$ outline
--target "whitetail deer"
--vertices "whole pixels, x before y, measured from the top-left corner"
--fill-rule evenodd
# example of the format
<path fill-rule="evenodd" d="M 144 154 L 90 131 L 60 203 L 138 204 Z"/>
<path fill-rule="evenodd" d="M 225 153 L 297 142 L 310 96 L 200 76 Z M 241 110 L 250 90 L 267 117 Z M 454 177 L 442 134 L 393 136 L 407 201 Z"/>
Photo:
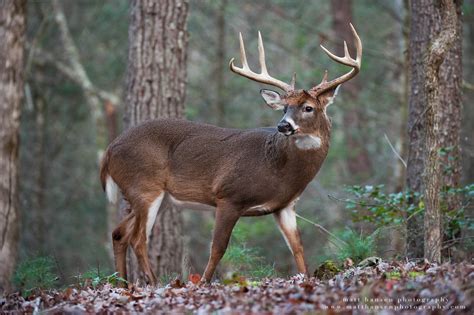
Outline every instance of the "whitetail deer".
<path fill-rule="evenodd" d="M 284 115 L 276 128 L 262 128 L 247 130 L 228 129 L 184 120 L 160 119 L 145 122 L 126 131 L 110 144 L 103 158 L 100 173 L 102 184 L 110 200 L 115 201 L 118 188 L 130 205 L 132 210 L 115 229 L 112 235 L 116 268 L 121 276 L 126 279 L 126 249 L 131 245 L 137 257 L 139 264 L 149 283 L 156 284 L 156 278 L 150 266 L 146 244 L 165 193 L 177 204 L 203 205 L 217 208 L 210 257 L 203 276 L 204 281 L 210 281 L 217 265 L 225 252 L 234 226 L 241 216 L 256 216 L 273 214 L 282 233 L 294 257 L 299 272 L 307 274 L 302 245 L 296 223 L 295 203 L 308 184 L 316 175 L 327 155 L 329 146 L 331 123 L 326 114 L 326 108 L 332 101 L 339 86 L 354 77 L 360 71 L 362 52 L 362 44 L 354 28 L 350 25 L 354 36 L 357 55 L 356 59 L 351 58 L 344 41 L 345 57 L 337 57 L 321 46 L 332 60 L 352 68 L 349 72 L 331 81 L 327 81 L 327 70 L 321 83 L 308 90 L 295 90 L 295 76 L 289 84 L 269 76 L 266 66 L 263 43 L 259 32 L 258 45 L 261 73 L 257 74 L 249 69 L 241 33 L 239 37 L 242 68 L 234 66 L 234 58 L 230 62 L 230 69 L 235 73 L 255 81 L 278 87 L 284 91 L 283 95 L 270 90 L 262 90 L 261 94 L 268 106 L 275 110 L 284 110 Z"/>

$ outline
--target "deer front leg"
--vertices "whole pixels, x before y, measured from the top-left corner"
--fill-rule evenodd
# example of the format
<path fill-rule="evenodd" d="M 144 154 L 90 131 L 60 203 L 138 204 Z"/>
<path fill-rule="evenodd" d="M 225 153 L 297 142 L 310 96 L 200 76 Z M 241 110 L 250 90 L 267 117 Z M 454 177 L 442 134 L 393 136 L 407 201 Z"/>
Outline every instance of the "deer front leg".
<path fill-rule="evenodd" d="M 215 226 L 214 229 L 210 257 L 203 276 L 203 280 L 206 282 L 210 282 L 211 280 L 217 265 L 225 253 L 229 242 L 232 231 L 236 223 L 240 216 L 240 213 L 236 210 L 230 207 L 219 207 L 218 205 L 216 212 Z"/>
<path fill-rule="evenodd" d="M 297 228 L 296 219 L 296 214 L 294 208 L 293 204 L 275 213 L 274 216 L 286 242 L 292 253 L 294 257 L 297 266 L 298 272 L 303 274 L 308 275 L 307 268 L 305 263 L 303 246 L 300 238 L 300 234 Z"/>

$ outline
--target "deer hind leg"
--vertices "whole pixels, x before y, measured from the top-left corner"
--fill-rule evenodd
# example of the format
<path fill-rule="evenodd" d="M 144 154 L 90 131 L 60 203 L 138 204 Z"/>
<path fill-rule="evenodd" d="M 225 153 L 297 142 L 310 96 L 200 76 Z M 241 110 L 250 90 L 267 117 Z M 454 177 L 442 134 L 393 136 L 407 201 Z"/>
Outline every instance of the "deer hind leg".
<path fill-rule="evenodd" d="M 152 202 L 140 202 L 133 207 L 137 215 L 137 219 L 135 225 L 135 230 L 131 238 L 131 244 L 137 258 L 139 266 L 144 273 L 145 274 L 147 283 L 152 285 L 156 285 L 156 277 L 153 272 L 149 259 L 147 245 L 160 207 L 164 197 L 165 193 L 161 192 Z"/>
<path fill-rule="evenodd" d="M 203 278 L 205 282 L 210 282 L 217 266 L 219 262 L 223 256 L 227 248 L 232 231 L 236 223 L 240 216 L 240 213 L 235 208 L 219 207 L 219 204 L 216 211 L 215 225 L 214 229 L 210 255 L 209 260 L 204 273 Z"/>
<path fill-rule="evenodd" d="M 300 238 L 300 234 L 297 228 L 296 219 L 296 215 L 293 204 L 275 213 L 274 215 L 281 232 L 282 232 L 284 238 L 294 257 L 297 266 L 298 272 L 303 274 L 308 275 L 307 268 L 305 263 L 303 246 Z"/>
<path fill-rule="evenodd" d="M 119 272 L 120 277 L 126 280 L 127 278 L 126 261 L 126 257 L 127 251 L 135 223 L 135 213 L 131 212 L 123 218 L 123 219 L 112 233 L 113 247 L 114 257 L 116 270 Z"/>

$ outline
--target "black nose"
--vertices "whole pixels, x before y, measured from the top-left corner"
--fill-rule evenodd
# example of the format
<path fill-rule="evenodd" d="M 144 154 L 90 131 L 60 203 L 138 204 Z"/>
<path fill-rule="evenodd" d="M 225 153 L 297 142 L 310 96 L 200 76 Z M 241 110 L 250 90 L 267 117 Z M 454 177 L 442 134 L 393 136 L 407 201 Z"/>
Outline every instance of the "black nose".
<path fill-rule="evenodd" d="M 279 132 L 283 133 L 292 132 L 293 130 L 293 129 L 290 123 L 286 121 L 282 121 L 278 123 L 277 128 Z"/>

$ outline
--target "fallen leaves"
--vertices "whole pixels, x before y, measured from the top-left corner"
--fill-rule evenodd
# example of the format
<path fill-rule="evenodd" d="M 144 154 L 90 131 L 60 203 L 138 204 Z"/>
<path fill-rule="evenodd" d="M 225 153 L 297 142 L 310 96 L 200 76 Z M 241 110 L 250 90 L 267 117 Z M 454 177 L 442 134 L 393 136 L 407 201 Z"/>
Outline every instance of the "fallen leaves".
<path fill-rule="evenodd" d="M 192 283 L 196 285 L 197 283 L 198 285 L 201 279 L 201 276 L 198 274 L 190 274 L 188 278 L 188 280 Z"/>
<path fill-rule="evenodd" d="M 436 309 L 440 313 L 452 314 L 457 313 L 470 314 L 474 313 L 473 301 L 474 297 L 474 265 L 467 263 L 436 265 L 425 262 L 421 264 L 377 261 L 374 265 L 365 267 L 353 266 L 336 274 L 328 280 L 324 281 L 299 275 L 286 279 L 278 278 L 266 279 L 256 282 L 235 275 L 231 277 L 228 285 L 217 283 L 200 285 L 200 276 L 196 274 L 190 275 L 186 284 L 177 278 L 166 286 L 157 288 L 132 286 L 128 288 L 118 288 L 108 284 L 86 289 L 70 288 L 60 291 L 42 292 L 27 299 L 16 293 L 0 298 L 0 313 L 14 312 L 81 313 L 140 313 L 144 312 L 151 313 L 209 313 L 213 312 L 226 313 L 306 313 L 326 309 L 329 313 L 355 310 L 359 313 L 377 313 L 384 310 L 384 314 L 407 313 L 425 313 Z"/>

